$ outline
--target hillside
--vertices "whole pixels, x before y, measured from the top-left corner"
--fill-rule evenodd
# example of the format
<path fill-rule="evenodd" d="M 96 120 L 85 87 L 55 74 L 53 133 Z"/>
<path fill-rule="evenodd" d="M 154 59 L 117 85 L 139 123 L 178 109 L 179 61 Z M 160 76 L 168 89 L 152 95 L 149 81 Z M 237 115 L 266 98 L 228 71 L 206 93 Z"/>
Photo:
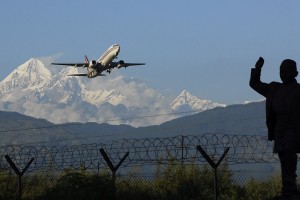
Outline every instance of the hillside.
<path fill-rule="evenodd" d="M 126 125 L 110 125 L 106 123 L 99 124 L 97 123 L 73 123 L 57 125 L 42 119 L 37 119 L 16 113 L 4 112 L 0 112 L 1 126 L 1 135 L 3 136 L 1 140 L 1 145 L 32 143 L 40 145 L 74 144 L 95 143 L 102 143 L 123 138 L 130 138 L 163 137 L 179 135 L 196 135 L 206 133 L 218 133 L 244 135 L 266 135 L 265 117 L 264 110 L 264 102 L 259 102 L 242 105 L 234 105 L 223 108 L 216 108 L 198 113 L 196 114 L 175 119 L 157 126 L 149 126 L 136 128 Z M 140 120 L 139 117 L 133 120 Z M 20 130 L 18 131 L 9 131 L 11 130 Z"/>

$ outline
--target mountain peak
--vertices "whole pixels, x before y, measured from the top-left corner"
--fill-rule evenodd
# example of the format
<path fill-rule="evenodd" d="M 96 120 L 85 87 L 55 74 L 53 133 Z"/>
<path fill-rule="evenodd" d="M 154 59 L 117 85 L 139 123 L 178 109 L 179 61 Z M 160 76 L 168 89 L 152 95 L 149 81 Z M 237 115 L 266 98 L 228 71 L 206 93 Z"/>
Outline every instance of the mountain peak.
<path fill-rule="evenodd" d="M 177 98 L 182 100 L 186 102 L 187 102 L 193 98 L 197 98 L 198 100 L 198 98 L 190 94 L 187 90 L 183 90 L 179 95 Z"/>
<path fill-rule="evenodd" d="M 25 75 L 32 75 L 34 73 L 38 73 L 38 74 L 43 76 L 44 77 L 49 77 L 49 79 L 52 75 L 50 71 L 46 68 L 43 62 L 38 59 L 34 58 L 31 58 L 23 64 L 18 67 L 14 72 L 17 71 L 19 73 L 25 73 Z"/>
<path fill-rule="evenodd" d="M 204 100 L 197 97 L 191 94 L 186 90 L 183 90 L 177 98 L 171 103 L 171 107 L 173 110 L 180 111 L 187 111 L 198 110 L 199 112 L 202 111 L 209 109 L 211 109 L 217 107 L 223 107 L 227 106 L 225 104 L 213 103 L 212 101 L 208 100 Z"/>
<path fill-rule="evenodd" d="M 43 64 L 39 59 L 35 58 L 30 58 L 29 60 L 24 63 L 24 64 L 28 64 L 29 65 L 34 66 L 38 65 Z"/>
<path fill-rule="evenodd" d="M 42 61 L 39 60 L 35 58 L 31 58 L 23 64 L 21 65 L 10 74 L 0 83 L 0 87 L 1 91 L 0 94 L 6 93 L 18 88 L 20 89 L 41 87 L 41 85 L 45 85 L 51 78 L 52 74 L 51 73 L 45 66 Z"/>

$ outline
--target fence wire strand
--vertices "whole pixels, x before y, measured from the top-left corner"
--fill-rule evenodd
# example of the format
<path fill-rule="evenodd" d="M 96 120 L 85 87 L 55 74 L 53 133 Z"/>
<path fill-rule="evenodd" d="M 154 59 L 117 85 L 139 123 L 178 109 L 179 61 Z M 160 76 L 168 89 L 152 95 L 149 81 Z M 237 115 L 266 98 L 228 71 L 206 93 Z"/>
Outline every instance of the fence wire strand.
<path fill-rule="evenodd" d="M 194 135 L 159 138 L 130 139 L 124 139 L 113 141 L 107 144 L 97 143 L 99 144 L 86 144 L 71 146 L 32 146 L 12 145 L 0 147 L 0 169 L 9 169 L 9 165 L 3 157 L 8 154 L 20 169 L 25 166 L 32 157 L 34 161 L 27 171 L 42 170 L 60 170 L 72 168 L 75 169 L 95 169 L 102 167 L 106 164 L 101 155 L 99 149 L 104 148 L 113 163 L 117 163 L 129 151 L 129 157 L 124 161 L 123 166 L 154 165 L 158 163 L 165 164 L 171 160 L 180 162 L 186 164 L 190 164 L 194 162 L 206 162 L 196 148 L 199 145 L 207 152 L 210 157 L 218 159 L 222 155 L 225 148 L 230 147 L 226 160 L 229 164 L 252 163 L 260 163 L 277 161 L 277 157 L 272 152 L 272 143 L 268 141 L 266 137 L 254 135 L 230 135 L 218 133 L 207 133 L 202 135 L 192 136 Z"/>

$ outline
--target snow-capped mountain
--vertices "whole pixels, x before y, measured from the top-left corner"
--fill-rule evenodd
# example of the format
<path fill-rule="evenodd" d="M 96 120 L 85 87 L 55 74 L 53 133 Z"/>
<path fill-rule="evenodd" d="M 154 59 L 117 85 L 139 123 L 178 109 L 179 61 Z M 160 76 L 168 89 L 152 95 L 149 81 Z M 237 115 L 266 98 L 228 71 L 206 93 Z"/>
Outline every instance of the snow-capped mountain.
<path fill-rule="evenodd" d="M 42 62 L 36 59 L 30 59 L 16 69 L 9 75 L 0 83 L 0 93 L 2 101 L 7 101 L 11 100 L 18 101 L 19 99 L 24 97 L 24 93 L 26 93 L 30 91 L 39 89 L 44 87 L 46 83 L 50 80 L 52 75 L 50 71 L 46 68 Z"/>
<path fill-rule="evenodd" d="M 111 75 L 108 77 L 104 77 L 92 79 L 87 79 L 80 77 L 70 77 L 66 74 L 73 73 L 78 73 L 78 69 L 72 67 L 62 68 L 61 70 L 55 69 L 38 59 L 32 58 L 17 68 L 0 83 L 0 109 L 7 111 L 15 111 L 30 116 L 38 118 L 43 118 L 54 123 L 77 122 L 96 122 L 100 123 L 105 122 L 113 124 L 128 124 L 134 126 L 144 126 L 158 124 L 178 117 L 178 115 L 167 115 L 175 111 L 205 110 L 224 105 L 213 103 L 207 100 L 201 100 L 184 90 L 170 105 L 170 101 L 157 91 L 149 87 L 143 82 L 133 78 L 128 78 L 118 75 Z M 152 115 L 157 117 L 142 117 Z"/>
<path fill-rule="evenodd" d="M 178 97 L 170 104 L 172 109 L 176 111 L 184 111 L 182 112 L 189 111 L 199 111 L 199 112 L 217 107 L 224 107 L 227 105 L 223 104 L 215 103 L 209 100 L 203 100 L 198 98 L 198 97 L 191 95 L 188 91 L 184 90 L 185 91 L 182 91 Z"/>

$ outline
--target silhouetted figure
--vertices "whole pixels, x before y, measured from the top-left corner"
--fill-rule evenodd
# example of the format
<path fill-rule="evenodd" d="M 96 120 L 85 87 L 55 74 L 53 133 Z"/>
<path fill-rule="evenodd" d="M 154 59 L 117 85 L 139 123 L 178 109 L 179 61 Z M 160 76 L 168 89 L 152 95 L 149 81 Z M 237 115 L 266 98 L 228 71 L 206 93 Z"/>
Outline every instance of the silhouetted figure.
<path fill-rule="evenodd" d="M 265 83 L 261 82 L 260 77 L 261 73 L 261 69 L 264 63 L 264 59 L 260 57 L 256 63 L 255 68 L 251 68 L 250 87 L 266 98 L 266 122 L 268 129 L 268 140 L 273 141 L 274 139 L 274 153 L 278 153 L 281 165 L 282 179 L 282 194 L 280 197 L 276 197 L 273 199 L 286 199 L 291 200 L 295 199 L 300 200 L 300 196 L 296 184 L 297 155 L 300 151 L 300 84 L 297 83 L 296 78 L 298 74 L 296 63 L 294 60 L 287 59 L 282 62 L 280 66 L 280 76 L 282 83 L 277 82 Z"/>

